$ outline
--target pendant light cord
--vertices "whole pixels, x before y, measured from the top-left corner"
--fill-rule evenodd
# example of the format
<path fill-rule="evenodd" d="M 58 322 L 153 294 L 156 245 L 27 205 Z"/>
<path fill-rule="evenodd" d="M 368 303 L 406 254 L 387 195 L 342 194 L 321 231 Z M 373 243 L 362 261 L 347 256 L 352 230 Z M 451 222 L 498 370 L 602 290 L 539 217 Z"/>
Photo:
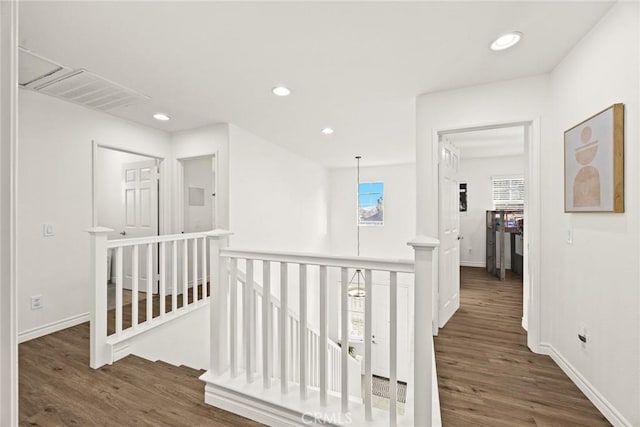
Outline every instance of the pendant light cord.
<path fill-rule="evenodd" d="M 360 173 L 360 162 L 361 156 L 356 156 L 357 164 L 357 208 L 358 212 L 357 229 L 357 255 L 359 258 L 360 254 L 360 219 L 359 196 Z"/>

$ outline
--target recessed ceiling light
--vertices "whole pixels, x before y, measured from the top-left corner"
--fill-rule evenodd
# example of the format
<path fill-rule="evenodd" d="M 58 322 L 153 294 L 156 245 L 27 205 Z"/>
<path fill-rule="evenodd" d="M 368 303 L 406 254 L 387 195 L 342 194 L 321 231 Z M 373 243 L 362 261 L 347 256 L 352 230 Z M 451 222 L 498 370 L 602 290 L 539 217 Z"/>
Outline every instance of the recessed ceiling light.
<path fill-rule="evenodd" d="M 334 133 L 334 129 L 328 127 L 321 129 L 321 133 L 322 133 L 326 135 L 330 135 Z"/>
<path fill-rule="evenodd" d="M 490 47 L 492 50 L 497 51 L 507 49 L 515 45 L 522 39 L 523 35 L 522 33 L 517 31 L 506 33 L 500 36 L 493 41 Z"/>
<path fill-rule="evenodd" d="M 284 97 L 290 95 L 291 91 L 286 87 L 282 86 L 278 86 L 271 89 L 274 95 Z"/>
<path fill-rule="evenodd" d="M 160 121 L 169 121 L 170 119 L 171 118 L 167 115 L 163 113 L 157 113 L 153 115 L 153 118 Z"/>

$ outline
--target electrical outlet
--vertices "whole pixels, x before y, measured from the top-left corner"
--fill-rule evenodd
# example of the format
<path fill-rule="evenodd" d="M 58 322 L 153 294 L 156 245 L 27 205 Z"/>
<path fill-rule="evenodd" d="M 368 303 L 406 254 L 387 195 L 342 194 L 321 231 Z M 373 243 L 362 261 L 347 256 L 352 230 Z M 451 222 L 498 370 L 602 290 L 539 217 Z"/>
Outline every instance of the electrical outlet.
<path fill-rule="evenodd" d="M 42 297 L 41 295 L 31 296 L 31 310 L 35 310 L 40 309 L 43 307 L 42 304 Z"/>

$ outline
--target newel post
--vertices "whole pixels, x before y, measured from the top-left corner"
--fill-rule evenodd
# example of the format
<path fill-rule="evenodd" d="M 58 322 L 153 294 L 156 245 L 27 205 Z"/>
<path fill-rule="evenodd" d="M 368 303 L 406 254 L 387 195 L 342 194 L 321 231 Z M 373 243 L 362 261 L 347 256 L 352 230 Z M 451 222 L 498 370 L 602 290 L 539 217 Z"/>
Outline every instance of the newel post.
<path fill-rule="evenodd" d="M 228 238 L 232 233 L 225 230 L 214 230 L 206 234 L 209 242 L 210 272 L 210 362 L 209 371 L 216 375 L 221 375 L 228 368 L 229 362 L 229 350 L 228 346 L 229 324 L 229 309 L 228 305 L 229 285 L 229 278 L 227 266 L 224 260 L 221 256 L 221 250 L 227 247 L 228 243 Z"/>
<path fill-rule="evenodd" d="M 107 245 L 107 234 L 113 230 L 103 227 L 95 227 L 87 230 L 90 236 L 90 285 L 91 301 L 92 305 L 91 309 L 90 326 L 90 367 L 96 369 L 106 364 L 111 364 L 113 361 L 111 356 L 111 352 L 106 342 L 107 334 L 107 311 L 108 305 L 107 298 L 107 287 L 108 283 L 107 270 L 108 252 Z"/>
<path fill-rule="evenodd" d="M 415 258 L 414 273 L 415 277 L 414 294 L 414 379 L 414 425 L 427 426 L 432 424 L 432 374 L 433 341 L 432 334 L 433 308 L 433 287 L 436 283 L 434 279 L 434 254 L 440 242 L 433 237 L 419 236 L 407 244 L 414 248 Z"/>

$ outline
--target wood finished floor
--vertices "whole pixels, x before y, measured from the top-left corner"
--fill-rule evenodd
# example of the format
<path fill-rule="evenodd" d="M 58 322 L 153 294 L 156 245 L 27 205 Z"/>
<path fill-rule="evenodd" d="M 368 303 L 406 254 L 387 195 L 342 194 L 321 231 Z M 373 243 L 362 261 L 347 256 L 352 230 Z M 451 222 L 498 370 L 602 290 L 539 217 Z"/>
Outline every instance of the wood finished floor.
<path fill-rule="evenodd" d="M 62 426 L 103 426 L 107 427 L 146 426 L 255 426 L 259 424 L 223 410 L 204 404 L 204 383 L 197 379 L 203 372 L 186 367 L 177 367 L 161 362 L 151 362 L 135 356 L 129 356 L 109 366 L 94 370 L 89 367 L 89 323 L 79 325 L 19 345 L 19 426 L 57 427 Z M 130 324 L 131 308 L 127 305 L 124 309 L 125 325 Z M 157 296 L 154 300 L 154 317 L 159 314 L 159 301 Z M 112 309 L 109 313 L 109 324 L 112 329 L 114 317 Z M 192 291 L 188 299 L 192 302 Z"/>
<path fill-rule="evenodd" d="M 519 276 L 509 274 L 506 281 L 502 282 L 487 273 L 484 269 L 462 267 L 461 272 L 461 307 L 434 340 L 443 426 L 488 426 L 492 427 L 509 426 L 610 426 L 608 422 L 574 384 L 549 357 L 532 353 L 526 345 L 526 332 L 521 328 L 522 306 L 522 284 Z"/>

